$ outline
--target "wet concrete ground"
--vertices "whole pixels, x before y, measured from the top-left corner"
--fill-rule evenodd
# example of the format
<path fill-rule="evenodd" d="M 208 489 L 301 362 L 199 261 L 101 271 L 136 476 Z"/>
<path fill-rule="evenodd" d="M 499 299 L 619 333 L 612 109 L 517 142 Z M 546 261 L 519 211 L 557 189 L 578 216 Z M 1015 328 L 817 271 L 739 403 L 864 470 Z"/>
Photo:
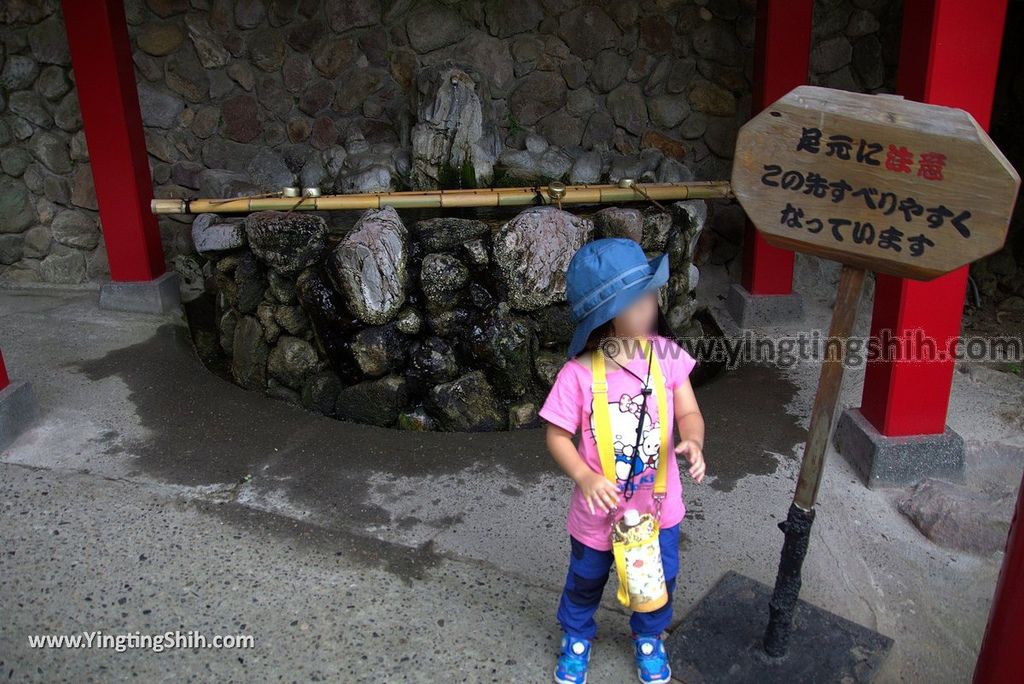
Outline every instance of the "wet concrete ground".
<path fill-rule="evenodd" d="M 0 344 L 13 377 L 32 381 L 44 415 L 42 422 L 1 454 L 0 595 L 0 671 L 12 681 L 111 680 L 138 678 L 315 681 L 549 681 L 559 633 L 554 613 L 567 566 L 565 511 L 571 486 L 544 449 L 543 429 L 504 433 L 407 433 L 331 420 L 236 387 L 205 370 L 193 353 L 180 317 L 163 318 L 97 311 L 94 292 L 0 291 Z M 831 453 L 805 570 L 803 598 L 897 639 L 879 681 L 967 681 L 978 649 L 1000 560 L 946 551 L 923 538 L 895 509 L 896 492 L 865 490 L 842 459 Z M 708 477 L 702 485 L 683 481 L 687 506 L 674 623 L 730 568 L 771 585 L 783 537 L 776 527 L 791 501 L 817 369 L 744 365 L 697 389 L 707 424 Z M 254 650 L 180 650 L 170 653 L 32 650 L 27 636 L 88 631 L 160 633 L 175 630 L 254 635 Z M 1020 429 L 1002 425 L 999 408 L 1022 391 L 998 378 L 983 381 L 957 377 L 950 423 L 965 436 L 1020 444 Z M 606 591 L 590 682 L 634 680 L 626 614 Z M 852 405 L 860 399 L 855 377 L 846 392 Z"/>

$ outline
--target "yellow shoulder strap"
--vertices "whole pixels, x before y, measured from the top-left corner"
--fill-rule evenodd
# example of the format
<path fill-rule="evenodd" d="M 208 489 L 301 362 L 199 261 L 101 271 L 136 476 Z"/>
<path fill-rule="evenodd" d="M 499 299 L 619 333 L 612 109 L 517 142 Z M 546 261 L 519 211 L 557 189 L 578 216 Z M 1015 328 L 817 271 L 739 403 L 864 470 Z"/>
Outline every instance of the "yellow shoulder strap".
<path fill-rule="evenodd" d="M 660 366 L 657 353 L 651 353 L 651 375 L 657 402 L 660 434 L 659 449 L 659 458 L 654 487 L 654 495 L 662 495 L 666 492 L 668 451 L 670 446 L 671 437 L 669 433 L 671 418 L 668 414 L 665 381 Z M 646 345 L 643 350 L 646 352 Z"/>
<path fill-rule="evenodd" d="M 593 411 L 597 445 L 605 478 L 617 483 L 615 468 L 615 457 L 612 439 L 608 403 L 604 354 L 599 348 L 591 352 L 592 377 Z M 669 427 L 670 423 L 667 406 L 665 383 L 656 354 L 651 353 L 651 378 L 657 400 L 660 433 L 659 458 L 654 487 L 654 495 L 663 494 L 666 492 L 668 451 L 670 443 Z M 646 356 L 649 339 L 643 338 L 641 342 L 643 352 Z"/>
<path fill-rule="evenodd" d="M 602 466 L 605 477 L 613 483 L 617 483 L 614 449 L 611 436 L 610 418 L 607 395 L 607 388 L 604 355 L 600 349 L 594 349 L 591 354 L 592 370 L 593 413 L 595 426 L 595 437 Z"/>

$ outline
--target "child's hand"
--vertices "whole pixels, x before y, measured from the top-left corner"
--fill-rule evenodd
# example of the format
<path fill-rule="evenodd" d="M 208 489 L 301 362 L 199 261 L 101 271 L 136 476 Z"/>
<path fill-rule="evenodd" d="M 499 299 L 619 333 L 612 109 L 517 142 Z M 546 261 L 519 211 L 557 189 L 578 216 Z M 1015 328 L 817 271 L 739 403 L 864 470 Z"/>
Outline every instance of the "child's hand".
<path fill-rule="evenodd" d="M 588 505 L 592 514 L 596 513 L 595 504 L 607 513 L 613 506 L 617 508 L 619 500 L 619 494 L 615 485 L 602 474 L 591 470 L 582 475 L 577 482 Z"/>
<path fill-rule="evenodd" d="M 704 477 L 706 468 L 702 452 L 702 447 L 697 441 L 690 439 L 684 439 L 676 446 L 675 450 L 676 454 L 686 454 L 687 461 L 692 465 L 688 470 L 691 477 L 698 483 L 702 482 Z"/>

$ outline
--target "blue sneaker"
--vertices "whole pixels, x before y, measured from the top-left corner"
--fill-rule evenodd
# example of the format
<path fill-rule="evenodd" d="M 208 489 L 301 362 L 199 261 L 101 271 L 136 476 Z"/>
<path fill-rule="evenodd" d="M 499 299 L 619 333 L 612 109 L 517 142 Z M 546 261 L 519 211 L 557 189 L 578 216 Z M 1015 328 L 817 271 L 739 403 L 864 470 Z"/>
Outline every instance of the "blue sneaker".
<path fill-rule="evenodd" d="M 668 657 L 662 641 L 659 635 L 642 635 L 634 637 L 635 656 L 639 681 L 645 684 L 667 684 L 671 678 L 671 669 L 668 662 Z"/>
<path fill-rule="evenodd" d="M 554 672 L 554 681 L 560 684 L 585 684 L 587 680 L 587 670 L 591 653 L 592 642 L 587 639 L 575 637 L 564 633 L 560 644 L 562 651 L 559 657 L 557 667 Z"/>

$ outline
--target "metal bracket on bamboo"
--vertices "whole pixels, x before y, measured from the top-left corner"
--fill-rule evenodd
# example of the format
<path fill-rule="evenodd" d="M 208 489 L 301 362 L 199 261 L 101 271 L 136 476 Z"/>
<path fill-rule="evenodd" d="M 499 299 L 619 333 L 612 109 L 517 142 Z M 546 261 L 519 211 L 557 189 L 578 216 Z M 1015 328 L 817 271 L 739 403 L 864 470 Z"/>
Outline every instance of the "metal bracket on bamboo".
<path fill-rule="evenodd" d="M 536 204 L 594 204 L 648 201 L 675 201 L 689 199 L 733 198 L 731 184 L 727 181 L 694 181 L 670 183 L 621 182 L 617 184 L 587 185 L 567 185 L 552 183 L 545 188 L 529 187 L 454 190 L 437 190 L 330 195 L 305 195 L 297 204 L 295 196 L 285 196 L 283 190 L 246 197 L 210 199 L 152 199 L 151 212 L 157 214 L 244 213 L 268 210 L 295 211 L 326 211 L 375 209 L 390 206 L 396 209 L 417 208 L 447 208 L 525 206 Z"/>

